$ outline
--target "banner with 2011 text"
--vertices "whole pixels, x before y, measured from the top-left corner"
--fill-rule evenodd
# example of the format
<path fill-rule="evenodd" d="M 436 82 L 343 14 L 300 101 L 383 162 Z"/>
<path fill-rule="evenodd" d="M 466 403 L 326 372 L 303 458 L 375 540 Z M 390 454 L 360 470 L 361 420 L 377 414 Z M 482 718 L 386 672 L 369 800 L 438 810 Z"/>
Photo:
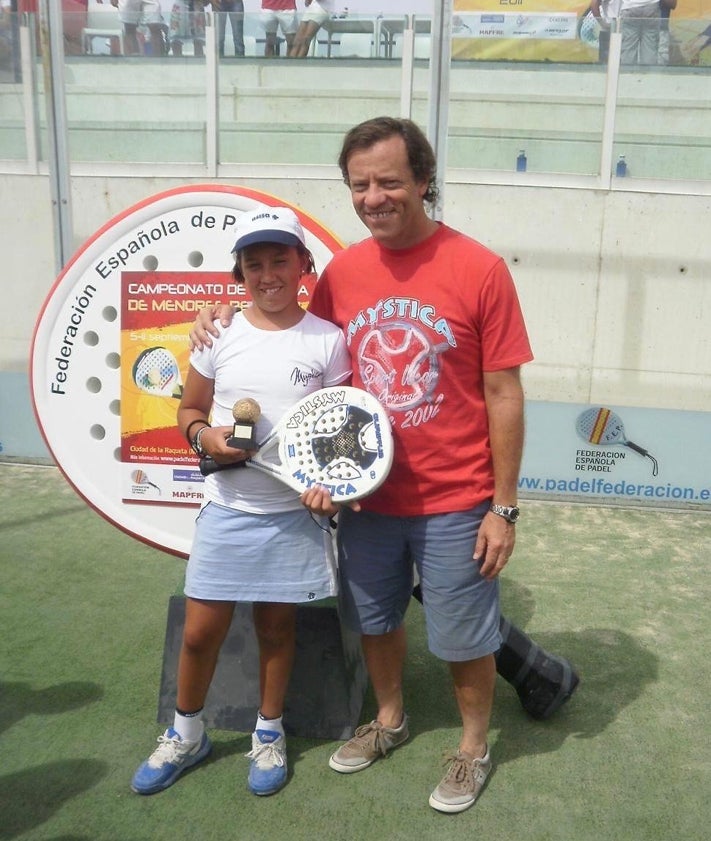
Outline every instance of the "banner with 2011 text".
<path fill-rule="evenodd" d="M 587 15 L 590 9 L 589 0 L 454 0 L 452 58 L 457 59 L 570 62 L 590 63 L 598 61 L 598 27 Z M 711 65 L 711 0 L 679 0 L 669 19 L 670 45 L 669 63 L 673 65 Z"/>

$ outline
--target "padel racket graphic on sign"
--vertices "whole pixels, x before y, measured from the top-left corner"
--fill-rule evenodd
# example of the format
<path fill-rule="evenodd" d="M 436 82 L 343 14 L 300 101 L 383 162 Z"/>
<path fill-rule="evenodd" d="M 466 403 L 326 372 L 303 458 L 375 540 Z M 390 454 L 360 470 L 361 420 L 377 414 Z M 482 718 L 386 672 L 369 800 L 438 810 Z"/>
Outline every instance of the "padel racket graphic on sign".
<path fill-rule="evenodd" d="M 202 503 L 204 483 L 196 458 L 177 429 L 176 411 L 189 356 L 188 332 L 198 310 L 207 303 L 230 302 L 237 306 L 247 306 L 246 294 L 231 274 L 235 227 L 240 215 L 259 207 L 288 205 L 286 200 L 252 189 L 223 185 L 190 185 L 166 191 L 145 199 L 113 217 L 77 250 L 52 287 L 38 317 L 32 342 L 30 382 L 33 405 L 39 428 L 56 464 L 80 496 L 116 526 L 144 542 L 184 557 L 189 554 L 194 528 L 194 513 L 184 507 Z M 320 223 L 295 206 L 318 271 L 322 270 L 342 244 Z M 307 276 L 298 298 L 306 306 L 316 276 Z M 148 475 L 162 493 L 133 477 L 138 470 Z"/>
<path fill-rule="evenodd" d="M 588 443 L 599 445 L 608 445 L 621 444 L 631 449 L 650 460 L 653 465 L 653 476 L 658 475 L 658 462 L 647 450 L 626 438 L 624 427 L 621 418 L 609 409 L 602 407 L 592 407 L 581 413 L 576 420 L 576 431 L 581 438 Z"/>
<path fill-rule="evenodd" d="M 158 491 L 159 495 L 161 492 L 159 486 L 150 481 L 146 473 L 141 470 L 136 470 L 131 473 L 131 480 L 137 485 L 151 487 Z"/>
<path fill-rule="evenodd" d="M 172 353 L 163 347 L 154 347 L 142 351 L 134 363 L 132 373 L 134 383 L 143 391 L 156 396 L 181 398 L 183 386 L 180 372 L 177 361 Z"/>
<path fill-rule="evenodd" d="M 260 445 L 257 454 L 238 464 L 221 465 L 209 457 L 201 459 L 201 472 L 205 475 L 221 470 L 244 466 L 267 472 L 300 493 L 317 484 L 328 488 L 334 502 L 351 501 L 370 494 L 386 479 L 392 463 L 393 444 L 389 418 L 380 403 L 366 391 L 352 387 L 338 386 L 319 390 L 303 398 L 282 417 L 270 434 Z"/>

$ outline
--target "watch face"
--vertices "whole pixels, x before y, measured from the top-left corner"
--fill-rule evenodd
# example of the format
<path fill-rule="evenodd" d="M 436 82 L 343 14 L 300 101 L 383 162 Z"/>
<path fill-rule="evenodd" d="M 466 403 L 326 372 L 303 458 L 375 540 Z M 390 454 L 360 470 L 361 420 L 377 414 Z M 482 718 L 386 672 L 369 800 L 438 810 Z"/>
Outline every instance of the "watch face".
<path fill-rule="evenodd" d="M 504 506 L 496 504 L 491 506 L 492 512 L 504 518 L 510 523 L 514 523 L 518 520 L 520 513 L 518 506 Z"/>

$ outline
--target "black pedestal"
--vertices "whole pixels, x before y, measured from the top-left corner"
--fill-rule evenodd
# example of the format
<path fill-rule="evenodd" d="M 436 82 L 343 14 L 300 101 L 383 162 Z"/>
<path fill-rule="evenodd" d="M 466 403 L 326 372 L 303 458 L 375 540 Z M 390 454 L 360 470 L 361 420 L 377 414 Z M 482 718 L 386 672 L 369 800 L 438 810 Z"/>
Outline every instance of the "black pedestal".
<path fill-rule="evenodd" d="M 367 683 L 367 675 L 360 647 L 359 637 L 342 627 L 335 606 L 300 606 L 297 610 L 297 651 L 284 711 L 284 726 L 287 734 L 309 738 L 341 740 L 350 738 L 359 722 Z M 250 604 L 237 604 L 230 630 L 221 650 L 215 674 L 205 703 L 204 716 L 206 726 L 218 729 L 251 732 L 254 728 L 259 702 L 257 645 L 252 623 L 252 609 Z M 175 706 L 177 667 L 184 623 L 185 599 L 174 595 L 169 604 L 158 712 L 159 723 L 172 724 Z"/>

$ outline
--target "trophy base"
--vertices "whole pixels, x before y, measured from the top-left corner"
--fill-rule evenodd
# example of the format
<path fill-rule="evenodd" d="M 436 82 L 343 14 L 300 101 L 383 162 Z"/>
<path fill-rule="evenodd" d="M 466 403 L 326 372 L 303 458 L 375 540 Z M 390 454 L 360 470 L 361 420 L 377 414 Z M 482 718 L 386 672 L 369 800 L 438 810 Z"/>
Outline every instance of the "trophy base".
<path fill-rule="evenodd" d="M 247 450 L 257 450 L 258 448 L 257 443 L 251 438 L 250 438 L 232 436 L 226 440 L 227 446 L 238 449 Z"/>

